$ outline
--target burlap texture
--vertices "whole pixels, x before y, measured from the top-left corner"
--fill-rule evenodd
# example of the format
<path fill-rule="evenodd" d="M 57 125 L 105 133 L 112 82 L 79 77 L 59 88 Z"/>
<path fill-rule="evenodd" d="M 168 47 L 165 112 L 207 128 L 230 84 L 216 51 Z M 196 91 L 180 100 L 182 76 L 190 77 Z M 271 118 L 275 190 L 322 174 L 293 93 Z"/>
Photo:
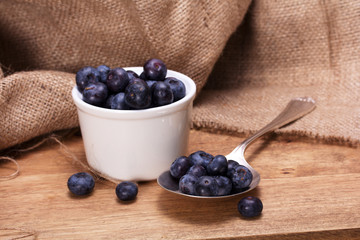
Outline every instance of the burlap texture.
<path fill-rule="evenodd" d="M 243 133 L 256 131 L 273 118 L 286 104 L 291 98 L 299 96 L 311 96 L 317 101 L 317 109 L 299 121 L 281 131 L 289 135 L 299 136 L 299 135 L 334 143 L 346 143 L 354 146 L 359 144 L 360 134 L 360 1 L 283 1 L 253 1 L 246 17 L 242 25 L 229 41 L 211 76 L 197 101 L 195 116 L 196 126 Z"/>
<path fill-rule="evenodd" d="M 84 0 L 73 1 L 19 0 L 1 0 L 0 6 L 0 63 L 6 75 L 0 80 L 0 150 L 9 147 L 45 133 L 78 126 L 76 111 L 71 99 L 71 89 L 74 84 L 74 73 L 83 66 L 106 64 L 111 67 L 126 66 L 140 66 L 147 58 L 154 57 L 163 59 L 171 69 L 183 72 L 194 79 L 198 87 L 198 95 L 195 102 L 193 119 L 195 127 L 245 134 L 257 130 L 274 117 L 292 97 L 311 96 L 317 101 L 318 107 L 314 112 L 292 125 L 280 131 L 291 136 L 306 136 L 327 141 L 344 142 L 356 145 L 360 142 L 359 60 L 360 32 L 360 4 L 355 1 L 302 1 L 298 0 L 266 1 L 240 1 L 233 0 L 223 1 L 106 1 Z"/>
<path fill-rule="evenodd" d="M 0 92 L 1 101 L 0 106 L 0 150 L 9 147 L 45 133 L 61 129 L 74 127 L 78 125 L 75 108 L 71 100 L 71 89 L 75 83 L 74 75 L 62 74 L 53 70 L 74 73 L 86 65 L 97 66 L 103 64 L 113 67 L 140 66 L 148 59 L 154 57 L 164 60 L 169 68 L 187 74 L 195 80 L 199 91 L 203 86 L 221 52 L 230 36 L 241 22 L 251 1 L 240 1 L 235 0 L 221 1 L 194 1 L 190 0 L 180 1 L 123 1 L 111 0 L 107 1 L 85 0 L 70 1 L 26 0 L 1 0 L 0 5 L 0 62 L 8 76 L 1 79 Z M 27 71 L 19 74 L 11 75 L 21 71 Z M 50 70 L 40 72 L 37 70 Z"/>
<path fill-rule="evenodd" d="M 22 72 L 11 75 L 1 80 L 0 91 L 0 113 L 1 131 L 0 146 L 5 147 L 10 146 L 53 131 L 77 126 L 77 113 L 71 97 L 68 91 L 74 86 L 74 74 L 55 71 L 32 71 L 30 72 Z"/>

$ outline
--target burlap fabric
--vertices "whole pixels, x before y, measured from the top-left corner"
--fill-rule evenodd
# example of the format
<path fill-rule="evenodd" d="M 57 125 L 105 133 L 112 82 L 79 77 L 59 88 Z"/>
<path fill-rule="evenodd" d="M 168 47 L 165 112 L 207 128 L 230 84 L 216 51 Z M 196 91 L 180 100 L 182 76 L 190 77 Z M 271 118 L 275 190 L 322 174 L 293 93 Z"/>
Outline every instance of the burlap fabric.
<path fill-rule="evenodd" d="M 283 1 L 253 1 L 246 17 L 242 25 L 229 41 L 221 57 L 217 63 L 201 95 L 197 100 L 195 119 L 197 125 L 213 129 L 221 129 L 234 132 L 247 133 L 257 130 L 274 117 L 285 106 L 287 101 L 296 96 L 312 96 L 317 102 L 317 109 L 299 121 L 280 131 L 288 136 L 305 136 L 327 142 L 341 144 L 359 145 L 360 135 L 360 1 Z"/>
<path fill-rule="evenodd" d="M 0 79 L 0 150 L 49 132 L 78 126 L 76 111 L 71 99 L 71 89 L 74 84 L 74 73 L 83 66 L 106 64 L 111 67 L 126 66 L 140 66 L 147 58 L 154 57 L 163 59 L 171 69 L 183 72 L 194 79 L 198 87 L 198 94 L 195 102 L 193 121 L 195 127 L 241 134 L 247 134 L 261 127 L 281 110 L 292 97 L 311 96 L 319 103 L 317 109 L 309 115 L 292 125 L 280 131 L 290 136 L 305 136 L 327 141 L 344 142 L 357 146 L 360 140 L 359 58 L 360 34 L 360 4 L 355 1 L 252 1 L 213 1 L 105 1 L 83 0 L 74 1 L 1 0 L 0 7 L 0 62 L 5 76 Z"/>

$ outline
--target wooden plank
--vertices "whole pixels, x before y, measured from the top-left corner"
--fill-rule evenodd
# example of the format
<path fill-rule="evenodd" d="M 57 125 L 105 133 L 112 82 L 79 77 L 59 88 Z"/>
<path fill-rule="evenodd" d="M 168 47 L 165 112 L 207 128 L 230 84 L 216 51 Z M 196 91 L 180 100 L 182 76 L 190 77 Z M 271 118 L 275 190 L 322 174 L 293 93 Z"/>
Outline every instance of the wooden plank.
<path fill-rule="evenodd" d="M 273 135 L 260 140 L 250 147 L 246 155 L 250 164 L 260 172 L 262 179 L 258 188 L 246 194 L 258 196 L 263 202 L 264 206 L 263 214 L 257 218 L 249 220 L 241 217 L 235 207 L 242 196 L 232 198 L 203 200 L 174 195 L 160 188 L 155 181 L 139 183 L 139 193 L 135 202 L 125 204 L 118 201 L 115 194 L 115 183 L 98 180 L 93 194 L 82 198 L 74 197 L 68 192 L 66 181 L 71 174 L 83 170 L 80 165 L 74 164 L 65 151 L 56 144 L 41 147 L 20 157 L 21 174 L 13 180 L 0 182 L 0 239 L 7 239 L 10 230 L 18 234 L 35 233 L 39 239 L 218 239 L 244 238 L 257 239 L 360 239 L 360 188 L 359 149 L 342 146 L 308 143 L 299 141 L 295 142 L 284 141 Z M 214 154 L 226 154 L 244 139 L 234 136 L 213 134 L 199 131 L 191 131 L 189 153 L 201 149 Z M 73 137 L 64 142 L 75 156 L 81 160 L 85 159 L 81 137 Z M 9 163 L 1 163 L 0 173 L 11 167 Z"/>

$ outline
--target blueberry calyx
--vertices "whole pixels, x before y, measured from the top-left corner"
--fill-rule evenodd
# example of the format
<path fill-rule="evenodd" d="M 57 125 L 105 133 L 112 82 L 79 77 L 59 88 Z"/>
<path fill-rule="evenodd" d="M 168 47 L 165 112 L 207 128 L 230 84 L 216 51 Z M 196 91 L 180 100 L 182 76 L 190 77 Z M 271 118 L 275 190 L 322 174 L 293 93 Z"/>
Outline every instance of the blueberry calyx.
<path fill-rule="evenodd" d="M 196 195 L 201 196 L 214 196 L 218 195 L 218 185 L 214 178 L 211 176 L 201 176 L 197 181 L 195 184 L 195 191 Z"/>

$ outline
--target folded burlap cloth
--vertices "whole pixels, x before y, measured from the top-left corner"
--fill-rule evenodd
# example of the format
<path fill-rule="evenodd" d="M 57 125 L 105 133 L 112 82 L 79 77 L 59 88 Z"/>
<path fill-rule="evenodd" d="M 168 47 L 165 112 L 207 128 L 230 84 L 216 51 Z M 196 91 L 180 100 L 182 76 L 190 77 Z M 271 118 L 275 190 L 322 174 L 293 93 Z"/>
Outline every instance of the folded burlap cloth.
<path fill-rule="evenodd" d="M 316 100 L 317 106 L 315 111 L 291 125 L 278 131 L 282 135 L 358 146 L 360 141 L 360 1 L 262 0 L 195 1 L 191 0 L 167 1 L 68 0 L 1 0 L 0 5 L 0 61 L 2 70 L 0 77 L 0 149 L 4 149 L 53 131 L 78 127 L 77 113 L 71 97 L 71 90 L 75 83 L 75 72 L 85 65 L 97 66 L 103 64 L 113 67 L 140 66 L 150 57 L 162 58 L 169 68 L 186 74 L 195 80 L 198 90 L 194 105 L 193 118 L 194 127 L 204 129 L 246 135 L 261 128 L 280 112 L 291 98 L 309 96 Z"/>

